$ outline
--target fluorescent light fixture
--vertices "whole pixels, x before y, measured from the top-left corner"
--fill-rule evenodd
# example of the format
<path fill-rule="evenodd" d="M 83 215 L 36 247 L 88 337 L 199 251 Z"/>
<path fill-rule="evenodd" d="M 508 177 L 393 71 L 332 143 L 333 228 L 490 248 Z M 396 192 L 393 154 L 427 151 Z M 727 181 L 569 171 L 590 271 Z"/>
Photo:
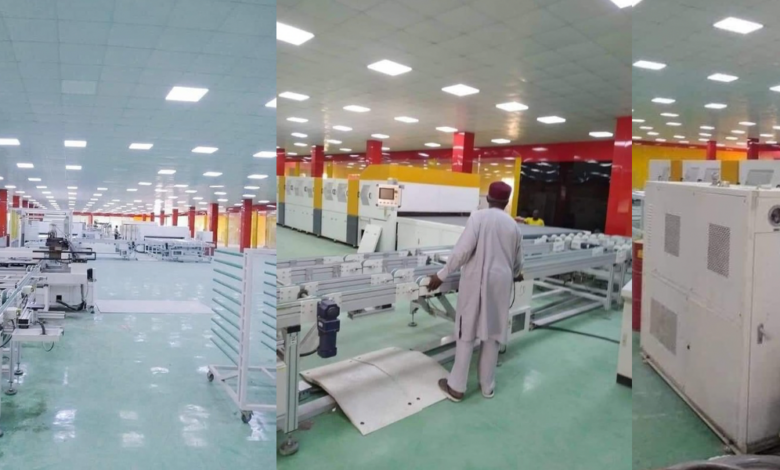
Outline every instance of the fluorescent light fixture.
<path fill-rule="evenodd" d="M 660 104 L 671 104 L 675 103 L 676 100 L 674 99 L 658 97 L 652 100 L 652 102 Z"/>
<path fill-rule="evenodd" d="M 143 186 L 149 186 L 153 183 L 149 182 L 139 182 L 138 185 Z"/>
<path fill-rule="evenodd" d="M 28 178 L 28 181 L 33 182 L 40 182 L 41 180 L 41 178 L 34 177 L 32 178 Z"/>
<path fill-rule="evenodd" d="M 726 139 L 729 140 L 735 141 L 739 139 L 736 137 L 731 136 L 727 136 Z"/>
<path fill-rule="evenodd" d="M 705 137 L 710 137 L 713 135 L 709 133 L 699 133 L 700 136 Z"/>
<path fill-rule="evenodd" d="M 128 187 L 127 192 L 136 192 L 137 190 L 137 188 L 129 188 Z"/>
<path fill-rule="evenodd" d="M 193 102 L 198 102 L 207 94 L 209 90 L 204 88 L 195 88 L 174 86 L 166 97 L 166 100 L 170 101 Z"/>
<path fill-rule="evenodd" d="M 441 144 L 431 142 L 423 144 L 428 147 L 434 148 L 441 147 Z"/>
<path fill-rule="evenodd" d="M 378 139 L 386 139 L 390 137 L 389 135 L 381 134 L 372 134 L 371 136 Z"/>
<path fill-rule="evenodd" d="M 174 187 L 177 188 L 186 188 L 189 186 L 186 184 L 175 184 Z"/>
<path fill-rule="evenodd" d="M 300 46 L 314 37 L 314 34 L 283 23 L 277 22 L 276 25 L 276 38 L 278 40 L 292 44 L 296 46 Z"/>
<path fill-rule="evenodd" d="M 350 152 L 353 150 L 349 148 L 341 148 L 338 150 L 345 152 Z"/>
<path fill-rule="evenodd" d="M 258 190 L 259 188 L 259 186 L 244 186 L 244 189 L 251 190 Z"/>
<path fill-rule="evenodd" d="M 479 93 L 480 90 L 470 86 L 463 84 L 454 85 L 442 88 L 442 91 L 461 97 Z"/>
<path fill-rule="evenodd" d="M 0 146 L 18 146 L 20 145 L 20 141 L 18 139 L 12 138 L 0 138 Z"/>
<path fill-rule="evenodd" d="M 219 148 L 209 147 L 205 147 L 199 146 L 193 149 L 192 148 L 192 153 L 211 154 L 215 153 L 218 149 Z"/>
<path fill-rule="evenodd" d="M 303 147 L 307 147 L 307 144 L 305 143 L 297 142 L 293 144 L 295 145 L 293 146 Z"/>
<path fill-rule="evenodd" d="M 370 108 L 365 107 L 356 105 L 349 105 L 342 108 L 345 110 L 353 112 L 362 113 L 369 112 Z"/>
<path fill-rule="evenodd" d="M 745 35 L 756 31 L 764 27 L 761 24 L 733 17 L 728 17 L 712 25 L 717 28 Z"/>
<path fill-rule="evenodd" d="M 340 125 L 336 125 L 332 127 L 334 130 L 345 131 L 343 132 L 352 131 L 352 128 L 347 126 Z"/>
<path fill-rule="evenodd" d="M 541 117 L 537 118 L 537 121 L 547 124 L 557 124 L 566 122 L 566 119 L 556 116 L 547 116 L 545 117 Z"/>
<path fill-rule="evenodd" d="M 307 95 L 297 93 L 287 91 L 289 92 L 284 92 L 279 94 L 279 97 L 297 101 L 304 101 L 309 99 L 310 97 Z"/>
<path fill-rule="evenodd" d="M 102 187 L 98 187 L 97 190 L 100 191 L 107 191 L 108 189 L 109 188 Z"/>
<path fill-rule="evenodd" d="M 681 123 L 675 122 L 667 122 L 666 125 L 674 127 L 678 127 L 682 125 Z"/>
<path fill-rule="evenodd" d="M 382 147 L 381 150 L 384 151 L 390 151 L 390 148 L 388 147 Z"/>
<path fill-rule="evenodd" d="M 161 188 L 155 188 L 154 192 L 162 193 L 167 192 L 167 189 Z"/>
<path fill-rule="evenodd" d="M 228 193 L 224 192 L 214 192 L 215 195 L 225 195 Z"/>
<path fill-rule="evenodd" d="M 719 109 L 717 110 L 724 109 L 728 106 L 726 104 L 716 103 L 710 103 L 706 105 L 705 104 L 705 108 L 714 109 Z"/>
<path fill-rule="evenodd" d="M 635 6 L 643 0 L 611 0 L 615 5 L 622 9 L 625 8 L 629 7 L 633 7 Z"/>
<path fill-rule="evenodd" d="M 204 198 L 202 197 L 194 197 L 191 199 L 196 200 L 201 200 Z"/>
<path fill-rule="evenodd" d="M 265 104 L 265 107 L 274 108 L 278 107 L 277 106 L 277 99 L 275 98 Z"/>
<path fill-rule="evenodd" d="M 102 193 L 93 193 L 93 196 L 97 197 L 101 197 L 102 195 Z"/>
<path fill-rule="evenodd" d="M 342 144 L 342 141 L 330 139 L 329 139 L 325 141 L 328 143 L 339 145 L 337 144 Z"/>
<path fill-rule="evenodd" d="M 66 140 L 64 142 L 64 146 L 66 147 L 79 148 L 83 148 L 87 146 L 87 142 L 86 141 Z"/>
<path fill-rule="evenodd" d="M 720 73 L 716 73 L 706 77 L 710 80 L 728 83 L 732 82 L 738 79 L 738 77 L 736 76 L 725 74 Z"/>
<path fill-rule="evenodd" d="M 732 130 L 731 133 L 741 135 L 745 134 L 745 131 L 737 130 Z"/>
<path fill-rule="evenodd" d="M 17 167 L 21 169 L 30 169 L 34 168 L 34 165 L 31 163 L 17 163 Z"/>
<path fill-rule="evenodd" d="M 207 202 L 203 201 L 199 202 L 200 206 L 201 205 L 209 204 Z"/>
<path fill-rule="evenodd" d="M 129 147 L 129 149 L 136 150 L 148 150 L 152 148 L 154 144 L 146 143 L 131 143 Z"/>
<path fill-rule="evenodd" d="M 51 191 L 42 191 L 41 193 L 46 195 L 47 194 L 51 194 Z"/>
<path fill-rule="evenodd" d="M 290 117 L 286 119 L 291 122 L 301 123 L 305 123 L 308 122 L 308 119 L 295 117 Z"/>
<path fill-rule="evenodd" d="M 661 70 L 665 68 L 666 64 L 655 62 L 643 60 L 639 60 L 633 64 L 634 67 L 652 70 Z"/>
<path fill-rule="evenodd" d="M 711 126 L 708 126 L 704 125 L 699 127 L 701 128 L 699 129 L 708 130 L 714 130 L 715 128 Z"/>
<path fill-rule="evenodd" d="M 685 139 L 685 136 L 679 135 L 675 135 L 674 138 L 679 139 Z"/>
<path fill-rule="evenodd" d="M 436 130 L 447 133 L 453 133 L 458 131 L 457 129 L 452 127 L 443 126 L 441 127 L 437 127 Z"/>
<path fill-rule="evenodd" d="M 253 174 L 248 176 L 249 179 L 259 179 L 257 180 L 265 179 L 269 176 L 268 175 L 260 174 Z"/>
<path fill-rule="evenodd" d="M 589 133 L 590 136 L 596 138 L 605 138 L 612 137 L 614 133 L 603 131 L 595 131 Z"/>
<path fill-rule="evenodd" d="M 198 192 L 196 191 L 198 190 L 186 190 L 185 193 L 193 194 Z"/>
<path fill-rule="evenodd" d="M 643 123 L 646 121 L 643 119 L 632 119 L 632 122 L 637 123 Z"/>
<path fill-rule="evenodd" d="M 213 189 L 220 188 L 224 188 L 224 185 L 210 185 L 212 186 L 208 186 Z"/>
<path fill-rule="evenodd" d="M 274 151 L 261 151 L 253 155 L 253 157 L 260 158 L 275 158 L 276 156 L 276 152 Z"/>
<path fill-rule="evenodd" d="M 368 65 L 367 68 L 382 73 L 392 76 L 400 75 L 408 72 L 412 70 L 412 68 L 389 60 L 384 60 Z"/>
<path fill-rule="evenodd" d="M 306 138 L 309 136 L 306 134 L 301 133 L 297 132 L 295 132 L 291 134 L 291 136 L 301 138 Z"/>
<path fill-rule="evenodd" d="M 661 113 L 661 116 L 668 117 L 679 117 L 679 115 L 674 113 Z"/>
<path fill-rule="evenodd" d="M 739 125 L 745 126 L 747 127 L 751 127 L 756 125 L 757 124 L 753 122 L 743 121 L 744 122 L 739 122 Z"/>
<path fill-rule="evenodd" d="M 222 175 L 222 173 L 220 172 L 216 172 L 211 171 L 203 173 L 203 176 L 210 177 L 217 177 Z"/>
<path fill-rule="evenodd" d="M 168 169 L 163 169 L 158 171 L 158 174 L 163 175 L 172 175 L 176 173 L 176 170 Z"/>
<path fill-rule="evenodd" d="M 657 132 L 647 132 L 648 135 L 652 136 L 656 136 L 661 135 Z"/>
<path fill-rule="evenodd" d="M 82 168 L 82 166 L 78 165 L 66 165 L 66 170 L 81 170 Z"/>
<path fill-rule="evenodd" d="M 666 139 L 660 138 L 656 138 L 658 139 L 654 139 L 658 142 L 666 142 Z"/>
<path fill-rule="evenodd" d="M 760 137 L 772 138 L 775 136 L 772 134 L 760 134 Z"/>
<path fill-rule="evenodd" d="M 399 116 L 401 117 L 395 117 L 395 120 L 398 121 L 406 123 L 416 123 L 420 121 L 416 118 L 404 116 Z"/>
<path fill-rule="evenodd" d="M 40 186 L 36 186 L 36 189 L 48 189 L 47 186 L 43 185 L 38 185 Z"/>
<path fill-rule="evenodd" d="M 508 139 L 500 138 L 495 138 L 497 139 L 492 139 L 491 142 L 498 144 L 506 144 L 512 142 Z"/>
<path fill-rule="evenodd" d="M 651 130 L 654 128 L 651 126 L 641 126 L 640 129 L 643 130 Z"/>
<path fill-rule="evenodd" d="M 243 194 L 242 197 L 247 198 L 254 198 L 257 196 L 254 194 Z"/>
<path fill-rule="evenodd" d="M 707 142 L 710 140 L 705 138 L 699 138 L 701 139 L 697 139 L 701 142 Z"/>

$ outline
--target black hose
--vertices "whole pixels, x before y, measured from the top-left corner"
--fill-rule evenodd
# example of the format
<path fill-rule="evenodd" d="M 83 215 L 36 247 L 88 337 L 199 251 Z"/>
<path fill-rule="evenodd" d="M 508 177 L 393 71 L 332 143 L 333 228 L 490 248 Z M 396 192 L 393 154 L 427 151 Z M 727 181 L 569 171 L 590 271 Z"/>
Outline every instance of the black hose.
<path fill-rule="evenodd" d="M 607 337 L 597 335 L 580 331 L 572 330 L 551 326 L 541 326 L 536 329 L 546 329 L 554 331 L 564 332 L 576 334 L 606 341 L 616 344 L 620 344 L 620 341 Z"/>
<path fill-rule="evenodd" d="M 35 322 L 40 325 L 42 330 L 42 335 L 46 336 L 46 331 L 45 327 L 44 322 L 40 321 Z"/>

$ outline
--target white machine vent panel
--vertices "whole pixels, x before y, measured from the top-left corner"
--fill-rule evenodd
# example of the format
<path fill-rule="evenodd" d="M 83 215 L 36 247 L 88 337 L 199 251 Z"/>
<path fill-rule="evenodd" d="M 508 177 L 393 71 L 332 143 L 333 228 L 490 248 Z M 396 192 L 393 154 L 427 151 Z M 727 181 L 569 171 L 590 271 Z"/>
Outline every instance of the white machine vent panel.
<path fill-rule="evenodd" d="M 656 338 L 672 355 L 677 355 L 677 314 L 654 298 L 651 300 L 650 319 L 650 334 Z"/>
<path fill-rule="evenodd" d="M 764 185 L 771 184 L 774 172 L 773 170 L 750 170 L 747 175 L 746 185 L 751 186 L 759 186 Z"/>
<path fill-rule="evenodd" d="M 712 168 L 710 168 L 705 170 L 703 181 L 706 182 L 711 182 L 714 180 L 718 179 L 720 172 L 718 169 Z"/>
<path fill-rule="evenodd" d="M 323 197 L 328 201 L 333 201 L 335 192 L 334 187 L 334 183 L 330 183 L 328 182 L 324 184 Z"/>
<path fill-rule="evenodd" d="M 729 277 L 730 238 L 730 228 L 715 224 L 709 224 L 708 250 L 707 259 L 707 267 L 709 270 L 727 278 Z"/>
<path fill-rule="evenodd" d="M 681 220 L 680 216 L 667 213 L 665 216 L 665 227 L 664 248 L 665 252 L 679 258 L 681 226 Z"/>
<path fill-rule="evenodd" d="M 337 195 L 338 201 L 342 203 L 346 203 L 347 201 L 347 183 L 339 183 L 337 189 Z"/>

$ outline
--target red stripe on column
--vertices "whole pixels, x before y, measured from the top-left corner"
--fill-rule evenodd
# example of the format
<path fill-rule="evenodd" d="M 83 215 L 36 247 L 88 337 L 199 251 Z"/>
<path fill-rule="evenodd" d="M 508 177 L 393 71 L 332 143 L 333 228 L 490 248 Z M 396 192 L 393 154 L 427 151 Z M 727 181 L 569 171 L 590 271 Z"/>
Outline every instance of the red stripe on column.
<path fill-rule="evenodd" d="M 160 211 L 159 219 L 160 217 L 159 224 L 160 226 L 164 226 L 165 224 L 165 212 L 162 208 Z"/>
<path fill-rule="evenodd" d="M 748 138 L 747 157 L 748 160 L 758 160 L 759 156 L 759 140 L 756 138 Z"/>
<path fill-rule="evenodd" d="M 188 218 L 188 225 L 190 232 L 191 239 L 192 238 L 194 238 L 195 226 L 195 221 L 196 209 L 193 205 L 189 207 Z"/>
<path fill-rule="evenodd" d="M 277 176 L 285 176 L 286 151 L 285 149 L 279 148 L 276 151 L 277 156 L 276 158 L 276 162 Z"/>
<path fill-rule="evenodd" d="M 377 165 L 382 164 L 383 157 L 382 154 L 382 142 L 378 140 L 368 140 L 366 143 L 366 160 L 369 165 Z"/>
<path fill-rule="evenodd" d="M 5 237 L 7 234 L 8 212 L 8 190 L 4 189 L 0 189 L 0 237 Z"/>
<path fill-rule="evenodd" d="M 632 125 L 631 116 L 617 118 L 613 158 L 605 233 L 612 235 L 631 236 L 631 197 L 632 175 Z"/>
<path fill-rule="evenodd" d="M 218 203 L 211 203 L 209 206 L 209 230 L 212 231 L 213 237 L 212 241 L 216 247 L 217 242 L 218 224 Z"/>
<path fill-rule="evenodd" d="M 452 165 L 452 172 L 472 173 L 473 167 L 473 162 L 475 154 L 474 145 L 474 133 L 468 132 L 456 132 L 453 136 Z"/>
<path fill-rule="evenodd" d="M 325 158 L 324 151 L 324 147 L 321 145 L 316 145 L 311 147 L 311 177 L 318 178 L 322 178 L 324 171 L 324 162 Z"/>
<path fill-rule="evenodd" d="M 242 207 L 240 229 L 240 251 L 242 252 L 247 248 L 251 248 L 251 241 L 252 209 L 252 199 L 244 199 Z"/>
<path fill-rule="evenodd" d="M 21 203 L 21 197 L 17 195 L 16 195 L 12 197 L 12 207 L 15 208 L 19 208 Z"/>
<path fill-rule="evenodd" d="M 706 160 L 716 160 L 717 158 L 717 142 L 713 140 L 711 140 L 707 142 L 706 153 Z"/>
<path fill-rule="evenodd" d="M 178 208 L 174 208 L 172 211 L 172 226 L 177 226 L 178 224 L 178 220 L 179 212 Z"/>

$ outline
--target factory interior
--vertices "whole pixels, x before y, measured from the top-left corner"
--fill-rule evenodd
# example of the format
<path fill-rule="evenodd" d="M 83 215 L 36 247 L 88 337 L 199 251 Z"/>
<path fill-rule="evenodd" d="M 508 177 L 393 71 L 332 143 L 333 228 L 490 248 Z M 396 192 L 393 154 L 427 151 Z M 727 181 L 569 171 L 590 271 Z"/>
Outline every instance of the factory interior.
<path fill-rule="evenodd" d="M 263 279 L 266 263 L 275 263 L 274 111 L 264 106 L 276 93 L 275 4 L 220 0 L 38 0 L 0 3 L 0 339 L 3 357 L 0 392 L 0 469 L 144 469 L 272 468 L 275 462 L 273 347 L 248 343 L 247 338 L 264 332 L 262 321 L 248 321 L 255 308 L 246 284 Z"/>
<path fill-rule="evenodd" d="M 631 458 L 631 352 L 630 315 L 631 239 L 629 204 L 631 172 L 631 9 L 625 3 L 600 0 L 544 1 L 410 1 L 278 0 L 277 87 L 277 133 L 278 345 L 277 393 L 278 469 L 331 468 L 476 468 L 628 469 Z M 504 182 L 513 192 L 505 211 L 517 220 L 522 234 L 523 280 L 515 282 L 505 347 L 500 356 L 493 399 L 479 393 L 475 352 L 463 402 L 451 404 L 436 384 L 452 368 L 458 282 L 446 281 L 438 289 L 428 289 L 429 279 L 449 258 L 471 212 L 487 207 L 492 183 Z"/>
<path fill-rule="evenodd" d="M 643 1 L 632 12 L 633 50 L 633 224 L 635 238 L 640 239 L 634 257 L 634 280 L 642 289 L 633 299 L 634 346 L 633 351 L 633 469 L 640 470 L 667 468 L 779 468 L 778 445 L 780 385 L 777 309 L 777 262 L 780 221 L 780 121 L 778 115 L 780 92 L 776 53 L 780 37 L 780 6 L 777 2 Z M 716 459 L 708 467 L 686 463 Z M 744 457 L 757 454 L 770 454 L 763 457 Z"/>

